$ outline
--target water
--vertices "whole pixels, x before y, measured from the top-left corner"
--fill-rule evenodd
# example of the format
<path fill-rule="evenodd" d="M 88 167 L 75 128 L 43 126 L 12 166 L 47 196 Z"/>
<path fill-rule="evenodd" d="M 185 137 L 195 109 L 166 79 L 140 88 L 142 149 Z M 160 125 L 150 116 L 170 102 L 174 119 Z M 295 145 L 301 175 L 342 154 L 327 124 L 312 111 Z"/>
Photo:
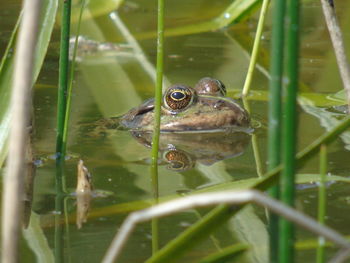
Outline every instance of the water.
<path fill-rule="evenodd" d="M 55 124 L 59 32 L 56 28 L 45 64 L 34 91 L 35 117 L 36 132 L 34 138 L 35 154 L 42 164 L 38 167 L 34 183 L 34 195 L 30 228 L 25 232 L 21 247 L 22 262 L 49 262 L 55 259 L 61 262 L 99 262 L 104 254 L 118 228 L 131 210 L 143 207 L 153 200 L 154 193 L 149 170 L 150 149 L 137 142 L 127 131 L 116 131 L 98 135 L 90 128 L 93 123 L 103 117 L 117 116 L 124 113 L 145 99 L 153 96 L 153 67 L 156 58 L 155 39 L 144 33 L 155 30 L 156 1 L 139 1 L 125 2 L 118 12 L 120 18 L 136 39 L 138 47 L 117 29 L 116 13 L 84 21 L 82 28 L 82 35 L 101 42 L 115 42 L 126 46 L 127 53 L 131 50 L 136 52 L 134 56 L 111 52 L 86 55 L 77 67 L 74 84 L 73 105 L 68 148 L 69 157 L 64 168 L 66 197 L 57 195 L 62 189 L 57 188 L 55 162 L 50 156 L 54 155 L 55 143 Z M 234 96 L 243 85 L 249 60 L 247 56 L 256 25 L 256 18 L 252 17 L 243 23 L 218 31 L 167 37 L 165 44 L 165 75 L 169 83 L 182 83 L 193 86 L 201 77 L 211 76 L 224 81 L 230 96 Z M 310 100 L 320 106 L 327 106 L 333 103 L 322 95 L 341 91 L 341 84 L 319 4 L 307 1 L 302 8 L 301 65 L 301 79 L 308 99 L 318 94 L 323 98 Z M 168 164 L 162 160 L 159 172 L 159 196 L 166 199 L 224 183 L 252 180 L 258 176 L 251 142 L 247 141 L 232 158 L 217 162 L 208 167 L 204 161 L 196 163 L 193 168 L 181 172 L 167 169 Z M 249 207 L 221 227 L 207 240 L 194 247 L 180 262 L 195 262 L 207 255 L 238 241 L 251 243 L 253 247 L 251 254 L 232 262 L 267 262 L 267 241 L 266 218 L 263 210 L 255 207 Z M 166 27 L 172 27 L 209 20 L 222 12 L 231 1 L 202 1 L 179 1 L 166 3 Z M 74 192 L 76 181 L 76 167 L 79 159 L 83 159 L 92 176 L 95 189 L 105 192 L 105 197 L 96 198 L 92 201 L 88 220 L 79 231 L 75 224 L 76 199 L 70 193 Z M 256 71 L 253 82 L 254 96 L 250 103 L 253 118 L 262 126 L 255 131 L 264 170 L 266 169 L 266 139 L 267 105 L 264 93 L 269 83 L 264 68 L 265 58 L 261 56 L 261 70 Z M 332 127 L 332 112 L 325 108 L 308 105 L 299 106 L 299 149 L 303 148 L 325 131 L 325 127 Z M 348 235 L 349 207 L 348 184 L 344 182 L 334 182 L 327 187 L 327 224 L 343 234 Z M 129 240 L 120 262 L 144 262 L 151 254 L 151 222 L 139 225 Z M 161 247 L 203 216 L 208 209 L 188 211 L 159 220 L 159 242 Z M 328 147 L 329 174 L 347 177 L 349 168 L 348 136 L 344 136 Z M 0 19 L 0 55 L 2 53 L 19 9 L 20 2 L 5 1 L 0 15 L 6 19 Z M 297 192 L 298 197 L 297 208 L 314 217 L 317 215 L 317 188 L 309 185 L 304 177 L 303 184 Z M 304 250 L 297 250 L 297 262 L 314 262 L 315 249 Z M 318 174 L 318 157 L 314 156 L 299 172 Z M 345 1 L 339 4 L 339 17 L 344 28 L 350 21 L 345 15 L 350 6 Z M 262 45 L 268 51 L 271 27 L 267 24 Z M 316 237 L 298 228 L 298 242 Z M 344 30 L 346 41 L 350 41 L 349 31 Z M 334 249 L 328 249 L 327 256 L 334 254 Z M 36 246 L 38 240 L 43 242 Z"/>

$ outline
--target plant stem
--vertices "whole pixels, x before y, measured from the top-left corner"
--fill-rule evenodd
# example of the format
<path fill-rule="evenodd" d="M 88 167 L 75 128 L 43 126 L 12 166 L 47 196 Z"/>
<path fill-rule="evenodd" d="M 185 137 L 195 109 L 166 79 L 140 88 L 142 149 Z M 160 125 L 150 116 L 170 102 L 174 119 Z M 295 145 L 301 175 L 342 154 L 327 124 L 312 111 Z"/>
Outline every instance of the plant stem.
<path fill-rule="evenodd" d="M 257 135 L 253 133 L 251 136 L 252 145 L 254 157 L 256 168 L 257 173 L 258 177 L 262 177 L 263 173 L 262 163 L 260 155 L 258 140 Z M 249 114 L 251 114 L 251 111 L 249 102 L 246 97 L 243 97 L 242 99 L 244 108 L 246 109 Z"/>
<path fill-rule="evenodd" d="M 269 90 L 269 103 L 268 112 L 269 116 L 268 129 L 268 171 L 272 170 L 280 164 L 281 144 L 281 113 L 282 109 L 281 102 L 282 87 L 283 65 L 284 32 L 285 0 L 276 0 L 274 3 L 272 32 L 271 47 L 272 61 L 271 59 Z M 278 260 L 278 216 L 274 214 L 270 214 L 269 221 L 270 245 L 270 263 L 276 263 Z M 270 196 L 277 199 L 279 198 L 279 183 L 269 189 Z"/>
<path fill-rule="evenodd" d="M 157 25 L 157 67 L 156 78 L 155 101 L 155 109 L 154 107 L 155 114 L 154 127 L 152 141 L 152 157 L 151 172 L 153 188 L 154 195 L 157 204 L 158 196 L 158 158 L 159 140 L 160 134 L 161 104 L 162 94 L 163 72 L 164 45 L 164 0 L 158 0 Z M 158 251 L 158 220 L 154 220 L 152 223 L 152 250 L 154 253 Z"/>
<path fill-rule="evenodd" d="M 151 171 L 151 179 L 154 202 L 154 206 L 155 205 L 159 203 L 159 194 L 158 175 L 158 169 L 157 162 L 156 164 L 152 164 Z M 151 221 L 151 232 L 152 240 L 152 254 L 155 254 L 159 249 L 159 219 L 155 218 Z"/>
<path fill-rule="evenodd" d="M 325 181 L 326 183 L 327 163 L 327 147 L 326 145 L 322 145 L 320 149 L 320 180 L 318 198 L 318 222 L 323 225 L 325 224 L 326 206 L 326 188 Z M 317 263 L 322 263 L 326 262 L 325 259 L 325 248 L 326 242 L 324 238 L 325 237 L 319 237 L 318 241 L 317 254 Z"/>
<path fill-rule="evenodd" d="M 240 244 L 235 244 L 228 247 L 224 248 L 220 251 L 212 254 L 200 260 L 199 263 L 216 263 L 225 262 L 231 260 L 237 256 L 241 254 L 247 250 L 249 250 L 249 246 L 248 244 L 244 244 L 238 243 Z"/>
<path fill-rule="evenodd" d="M 297 119 L 296 102 L 298 86 L 298 71 L 299 27 L 299 0 L 290 0 L 288 5 L 287 16 L 288 25 L 287 26 L 287 54 L 286 75 L 287 83 L 285 99 L 285 117 L 283 121 L 283 131 L 284 143 L 282 152 L 283 158 L 284 168 L 281 180 L 281 201 L 290 206 L 294 206 L 296 160 L 295 156 L 297 140 L 296 136 L 297 132 Z M 294 227 L 292 223 L 284 219 L 280 219 L 280 245 L 279 252 L 280 262 L 287 263 L 294 261 Z"/>
<path fill-rule="evenodd" d="M 7 166 L 7 170 L 5 176 L 3 186 L 2 211 L 2 245 L 1 262 L 14 263 L 19 261 L 19 250 L 18 250 L 21 228 L 20 224 L 22 216 L 24 187 L 23 186 L 23 180 L 26 176 L 27 170 L 25 169 L 26 157 L 26 152 L 29 142 L 29 132 L 31 109 L 31 91 L 34 74 L 33 68 L 35 57 L 35 50 L 37 41 L 40 15 L 41 0 L 26 0 L 23 4 L 23 17 L 20 27 L 16 46 L 13 84 L 13 88 L 10 107 L 12 115 Z"/>
<path fill-rule="evenodd" d="M 258 24 L 254 42 L 253 47 L 252 53 L 245 82 L 242 93 L 242 96 L 247 96 L 249 92 L 251 85 L 252 80 L 255 67 L 256 66 L 257 58 L 259 50 L 260 43 L 263 30 L 264 23 L 268 5 L 270 1 L 268 0 L 264 0 L 263 3 L 261 10 Z"/>
<path fill-rule="evenodd" d="M 67 91 L 68 85 L 69 63 L 69 47 L 70 25 L 71 0 L 64 0 L 62 10 L 62 23 L 61 34 L 60 47 L 59 70 L 59 82 L 58 95 L 57 118 L 57 129 L 56 146 L 57 158 L 64 158 L 62 150 L 63 140 L 64 127 L 67 105 Z"/>
<path fill-rule="evenodd" d="M 152 141 L 152 167 L 157 167 L 159 142 L 160 128 L 160 118 L 162 91 L 163 67 L 163 60 L 164 52 L 163 48 L 164 38 L 164 23 L 163 25 L 164 17 L 164 0 L 158 0 L 158 27 L 157 50 L 157 77 L 156 81 L 155 100 L 155 114 L 154 127 Z"/>
<path fill-rule="evenodd" d="M 69 84 L 67 94 L 66 93 L 67 98 L 65 115 L 63 128 L 62 143 L 61 149 L 60 151 L 64 156 L 66 152 L 67 141 L 68 131 L 69 120 L 70 118 L 71 102 L 72 92 L 74 75 L 75 65 L 75 61 L 76 55 L 77 53 L 80 30 L 81 21 L 83 12 L 85 7 L 85 0 L 82 0 L 81 7 L 77 24 L 77 28 L 72 58 L 69 77 Z"/>
<path fill-rule="evenodd" d="M 55 219 L 54 242 L 54 250 L 55 262 L 62 262 L 64 257 L 64 230 L 63 225 L 59 222 L 61 222 L 62 215 L 64 212 L 64 199 L 65 195 L 64 188 L 64 170 L 63 168 L 64 164 L 61 159 L 56 162 L 56 178 L 55 186 L 56 190 L 55 201 Z"/>

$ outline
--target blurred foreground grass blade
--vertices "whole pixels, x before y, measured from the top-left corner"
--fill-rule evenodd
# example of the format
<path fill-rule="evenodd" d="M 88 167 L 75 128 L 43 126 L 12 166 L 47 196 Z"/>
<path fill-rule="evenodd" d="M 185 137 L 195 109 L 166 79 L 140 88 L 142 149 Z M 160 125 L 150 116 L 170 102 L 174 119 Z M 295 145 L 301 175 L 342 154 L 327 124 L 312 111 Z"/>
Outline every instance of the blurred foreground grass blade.
<path fill-rule="evenodd" d="M 173 28 L 167 28 L 165 32 L 165 36 L 170 36 L 185 35 L 218 30 L 231 24 L 236 23 L 248 16 L 263 0 L 235 0 L 217 17 L 213 19 L 208 21 L 181 26 Z M 151 38 L 156 36 L 156 32 L 152 31 L 150 32 L 141 33 L 135 35 L 137 39 Z"/>
<path fill-rule="evenodd" d="M 35 60 L 35 53 L 39 27 L 41 0 L 25 0 L 22 5 L 23 15 L 19 26 L 13 65 L 13 78 L 11 81 L 12 92 L 9 106 L 11 114 L 10 135 L 8 141 L 9 149 L 5 176 L 3 179 L 2 204 L 1 245 L 1 262 L 14 263 L 19 262 L 19 248 L 21 232 L 21 218 L 23 214 L 24 205 L 23 201 L 24 191 L 24 179 L 31 176 L 27 168 L 27 163 L 32 161 L 32 158 L 28 152 L 30 145 L 29 137 L 30 129 L 27 128 L 31 123 L 31 117 L 32 101 L 31 94 L 34 71 L 33 65 Z"/>
<path fill-rule="evenodd" d="M 169 262 L 181 256 L 186 251 L 194 246 L 201 240 L 209 235 L 212 231 L 225 222 L 244 206 L 235 206 L 235 208 L 225 205 L 220 205 L 214 209 L 200 220 L 182 233 L 176 238 L 172 240 L 147 261 L 148 263 L 163 262 Z M 350 127 L 350 116 L 348 116 L 338 125 L 321 136 L 303 150 L 297 154 L 297 159 L 299 162 L 304 161 L 317 151 L 322 144 L 329 143 L 348 128 Z M 279 174 L 284 167 L 280 165 L 275 168 L 264 175 L 252 188 L 262 191 L 266 191 L 270 187 L 275 184 L 279 178 Z"/>
<path fill-rule="evenodd" d="M 2 165 L 7 153 L 7 145 L 6 143 L 9 132 L 10 117 L 9 106 L 9 102 L 11 91 L 11 83 L 13 72 L 13 54 L 9 51 L 13 51 L 15 46 L 15 38 L 18 22 L 17 20 L 16 26 L 13 31 L 10 41 L 6 50 L 7 51 L 2 59 L 0 71 L 0 168 Z M 34 70 L 34 78 L 33 83 L 34 83 L 40 71 L 47 50 L 55 20 L 57 9 L 57 0 L 45 0 L 42 5 L 40 24 L 42 25 L 40 28 L 36 50 Z"/>

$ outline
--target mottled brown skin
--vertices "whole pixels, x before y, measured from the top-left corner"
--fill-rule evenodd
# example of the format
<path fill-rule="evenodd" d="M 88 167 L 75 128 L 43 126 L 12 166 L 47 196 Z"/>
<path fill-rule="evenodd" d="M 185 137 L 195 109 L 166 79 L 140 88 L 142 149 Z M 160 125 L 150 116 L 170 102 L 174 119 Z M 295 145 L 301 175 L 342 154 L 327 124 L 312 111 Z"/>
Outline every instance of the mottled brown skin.
<path fill-rule="evenodd" d="M 164 94 L 161 112 L 161 124 L 160 128 L 162 132 L 181 132 L 200 131 L 221 130 L 236 127 L 244 127 L 249 128 L 250 120 L 248 113 L 240 105 L 230 98 L 224 97 L 225 90 L 224 86 L 221 82 L 214 79 L 204 78 L 199 81 L 194 89 L 187 86 L 177 84 L 170 87 Z M 138 107 L 132 109 L 121 118 L 121 125 L 125 127 L 133 130 L 152 131 L 154 120 L 154 99 L 149 99 Z"/>

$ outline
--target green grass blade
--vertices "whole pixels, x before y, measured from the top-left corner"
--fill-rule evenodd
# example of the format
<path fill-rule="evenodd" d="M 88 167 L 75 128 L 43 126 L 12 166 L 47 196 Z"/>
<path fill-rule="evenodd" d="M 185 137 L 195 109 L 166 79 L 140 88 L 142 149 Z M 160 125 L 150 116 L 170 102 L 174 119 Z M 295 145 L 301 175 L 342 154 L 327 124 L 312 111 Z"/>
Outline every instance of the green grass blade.
<path fill-rule="evenodd" d="M 0 141 L 0 168 L 2 165 L 7 153 L 7 143 L 6 143 L 9 131 L 9 120 L 11 115 L 9 111 L 9 100 L 11 92 L 11 81 L 13 73 L 13 57 L 10 51 L 14 49 L 15 43 L 16 28 L 19 22 L 19 18 L 14 29 L 7 48 L 7 52 L 2 59 L 0 70 Z M 35 58 L 34 75 L 33 84 L 35 81 L 39 73 L 44 60 L 54 24 L 57 10 L 57 0 L 48 0 L 43 2 L 41 13 L 40 29 L 38 39 Z"/>
<path fill-rule="evenodd" d="M 199 263 L 220 263 L 227 262 L 240 255 L 244 252 L 249 248 L 249 245 L 245 244 L 234 244 L 234 245 L 224 248 L 220 251 L 216 253 L 210 255 L 199 261 Z"/>

